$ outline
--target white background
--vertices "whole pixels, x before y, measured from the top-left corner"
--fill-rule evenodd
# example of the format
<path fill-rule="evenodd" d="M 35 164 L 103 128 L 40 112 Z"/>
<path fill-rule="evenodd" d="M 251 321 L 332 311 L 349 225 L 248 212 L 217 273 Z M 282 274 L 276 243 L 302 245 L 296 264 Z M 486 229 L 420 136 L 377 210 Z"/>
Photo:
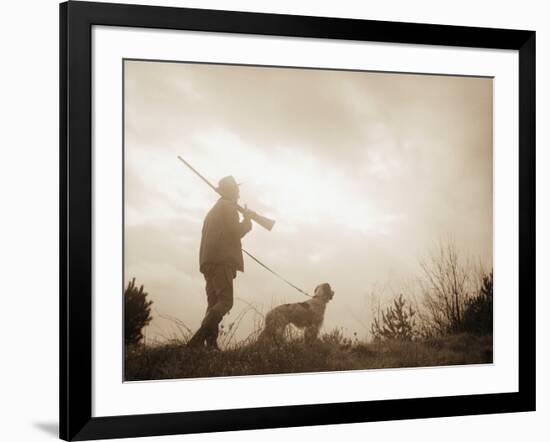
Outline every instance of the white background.
<path fill-rule="evenodd" d="M 2 362 L 0 370 L 2 417 L 1 440 L 54 440 L 57 426 L 58 320 L 58 213 L 58 18 L 57 1 L 43 0 L 3 4 L 1 87 L 2 131 L 2 154 L 0 165 L 1 213 L 0 246 L 2 275 L 3 313 L 0 321 L 2 341 Z M 550 178 L 543 175 L 550 155 L 543 147 L 548 144 L 549 130 L 543 123 L 548 121 L 550 90 L 545 78 L 550 78 L 550 19 L 543 2 L 528 0 L 517 2 L 466 0 L 459 2 L 388 0 L 384 2 L 316 1 L 265 1 L 261 3 L 242 0 L 223 1 L 204 0 L 169 2 L 174 5 L 286 13 L 500 27 L 537 29 L 537 94 L 538 194 L 537 198 L 538 274 L 543 277 L 549 262 L 550 236 L 542 227 L 550 223 L 550 201 L 546 190 L 550 184 Z M 544 296 L 550 287 L 548 281 L 540 278 L 537 284 L 538 301 L 538 409 L 537 413 L 453 418 L 322 427 L 153 438 L 149 440 L 245 441 L 311 438 L 326 440 L 395 440 L 399 439 L 428 441 L 473 439 L 514 440 L 527 437 L 543 441 L 547 436 L 550 413 L 547 375 L 550 361 L 547 340 L 549 326 L 544 314 L 550 303 Z"/>

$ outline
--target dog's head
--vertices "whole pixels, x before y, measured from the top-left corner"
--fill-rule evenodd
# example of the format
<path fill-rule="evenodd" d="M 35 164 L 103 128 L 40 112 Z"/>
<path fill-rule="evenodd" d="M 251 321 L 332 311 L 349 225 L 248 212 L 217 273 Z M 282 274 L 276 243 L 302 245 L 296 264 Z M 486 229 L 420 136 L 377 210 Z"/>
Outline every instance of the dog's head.
<path fill-rule="evenodd" d="M 326 283 L 322 283 L 316 287 L 314 293 L 314 297 L 317 298 L 321 299 L 325 302 L 329 302 L 333 297 L 334 296 L 334 292 L 331 287 L 330 284 Z"/>

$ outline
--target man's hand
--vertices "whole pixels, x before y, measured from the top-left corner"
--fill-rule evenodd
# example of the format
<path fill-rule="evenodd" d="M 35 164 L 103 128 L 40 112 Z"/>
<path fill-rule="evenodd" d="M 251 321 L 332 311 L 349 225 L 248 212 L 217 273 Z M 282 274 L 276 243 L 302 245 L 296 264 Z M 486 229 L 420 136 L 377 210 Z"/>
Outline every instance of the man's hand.
<path fill-rule="evenodd" d="M 243 213 L 243 219 L 242 224 L 245 229 L 245 231 L 243 234 L 243 236 L 252 229 L 252 224 L 251 219 L 255 213 L 247 208 L 246 204 Z"/>
<path fill-rule="evenodd" d="M 244 207 L 243 216 L 245 220 L 249 221 L 255 216 L 255 212 L 251 210 L 248 209 L 246 205 Z"/>

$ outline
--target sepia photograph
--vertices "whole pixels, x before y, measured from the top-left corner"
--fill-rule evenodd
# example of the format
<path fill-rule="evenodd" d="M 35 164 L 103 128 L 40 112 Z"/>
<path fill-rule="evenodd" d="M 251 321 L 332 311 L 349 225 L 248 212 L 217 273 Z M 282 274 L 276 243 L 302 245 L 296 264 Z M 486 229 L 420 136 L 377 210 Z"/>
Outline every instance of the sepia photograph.
<path fill-rule="evenodd" d="M 450 366 L 493 363 L 493 78 L 486 77 L 269 66 L 215 64 L 178 61 L 124 59 L 123 64 L 123 265 L 124 381 L 270 375 Z"/>

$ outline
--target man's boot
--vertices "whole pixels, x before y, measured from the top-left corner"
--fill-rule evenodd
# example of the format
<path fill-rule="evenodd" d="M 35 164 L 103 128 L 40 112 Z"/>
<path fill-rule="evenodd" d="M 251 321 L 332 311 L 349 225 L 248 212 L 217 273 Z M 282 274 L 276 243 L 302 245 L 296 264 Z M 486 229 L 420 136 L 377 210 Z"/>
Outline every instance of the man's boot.
<path fill-rule="evenodd" d="M 207 348 L 218 351 L 220 350 L 217 343 L 217 339 L 219 334 L 219 329 L 217 324 L 216 326 L 211 329 L 207 334 L 206 339 L 206 344 Z"/>
<path fill-rule="evenodd" d="M 212 341 L 212 336 L 214 339 L 214 344 L 217 339 L 217 335 L 218 325 L 221 320 L 223 316 L 215 310 L 209 310 L 206 315 L 202 322 L 201 326 L 193 336 L 188 343 L 187 346 L 191 348 L 198 348 L 203 347 L 206 341 L 210 340 L 210 344 Z M 214 335 L 214 330 L 215 332 L 215 338 Z M 215 345 L 217 346 L 217 342 Z"/>
<path fill-rule="evenodd" d="M 202 348 L 204 345 L 206 337 L 208 330 L 206 330 L 201 324 L 201 326 L 188 342 L 187 345 L 188 348 Z"/>

